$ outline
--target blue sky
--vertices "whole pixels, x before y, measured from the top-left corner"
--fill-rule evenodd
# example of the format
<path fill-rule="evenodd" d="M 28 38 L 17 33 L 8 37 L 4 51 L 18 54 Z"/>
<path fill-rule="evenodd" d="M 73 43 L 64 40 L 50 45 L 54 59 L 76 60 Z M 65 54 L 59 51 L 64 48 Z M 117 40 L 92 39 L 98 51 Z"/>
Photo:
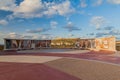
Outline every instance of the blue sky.
<path fill-rule="evenodd" d="M 33 39 L 45 39 L 64 38 L 94 38 L 99 37 L 116 36 L 117 40 L 119 40 L 120 38 L 120 12 L 120 0 L 0 0 L 0 41 L 1 45 L 3 42 L 3 38 L 14 38 Z"/>

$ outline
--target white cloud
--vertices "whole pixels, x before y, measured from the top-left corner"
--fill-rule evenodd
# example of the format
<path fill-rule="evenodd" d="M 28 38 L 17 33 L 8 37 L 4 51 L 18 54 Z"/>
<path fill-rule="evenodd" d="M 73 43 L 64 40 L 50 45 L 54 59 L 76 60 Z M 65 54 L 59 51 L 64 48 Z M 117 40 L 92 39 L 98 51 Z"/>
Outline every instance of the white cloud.
<path fill-rule="evenodd" d="M 46 34 L 42 34 L 38 35 L 35 35 L 31 38 L 34 39 L 46 40 L 50 40 L 53 39 L 53 36 L 49 34 L 50 35 Z"/>
<path fill-rule="evenodd" d="M 33 36 L 31 35 L 22 35 L 22 37 L 20 38 L 25 39 L 33 39 Z"/>
<path fill-rule="evenodd" d="M 50 24 L 51 28 L 57 28 L 55 27 L 59 24 L 55 21 L 51 21 Z"/>
<path fill-rule="evenodd" d="M 8 24 L 9 23 L 5 20 L 0 20 L 0 25 L 4 25 L 3 26 Z"/>
<path fill-rule="evenodd" d="M 87 35 L 89 35 L 93 36 L 95 34 L 92 32 Z"/>
<path fill-rule="evenodd" d="M 42 15 L 41 11 L 44 7 L 44 6 L 40 0 L 33 0 L 35 1 L 31 0 L 24 0 L 24 1 L 20 3 L 21 4 L 14 9 L 14 14 L 12 15 L 19 17 L 23 17 L 27 18 L 32 17 L 41 17 Z"/>
<path fill-rule="evenodd" d="M 16 6 L 15 1 L 16 0 L 0 0 L 0 10 L 13 11 Z"/>
<path fill-rule="evenodd" d="M 115 29 L 111 29 L 109 30 L 108 30 L 96 33 L 96 37 L 109 36 L 119 36 L 120 34 L 120 30 Z"/>
<path fill-rule="evenodd" d="M 102 31 L 104 30 L 107 31 L 108 30 L 109 31 L 114 29 L 114 26 L 105 26 L 107 27 L 103 27 L 96 29 Z"/>
<path fill-rule="evenodd" d="M 4 34 L 4 38 L 17 39 L 21 39 L 22 37 L 22 35 L 20 34 L 18 34 L 14 32 L 11 32 L 7 34 Z"/>
<path fill-rule="evenodd" d="M 58 4 L 50 3 L 47 5 L 47 10 L 45 11 L 44 12 L 45 15 L 49 15 L 58 14 L 63 16 L 70 13 L 74 12 L 74 10 L 71 6 L 71 4 L 69 0 L 67 0 L 63 2 Z"/>
<path fill-rule="evenodd" d="M 55 3 L 54 1 L 52 2 L 44 2 L 43 4 L 42 0 L 24 0 L 18 5 L 16 5 L 15 0 L 3 0 L 2 2 L 1 0 L 0 6 L 0 10 L 11 11 L 13 12 L 13 14 L 8 16 L 11 18 L 15 17 L 30 18 L 39 17 L 46 16 L 59 15 L 64 16 L 75 11 L 73 7 L 72 7 L 70 2 L 69 0 L 63 1 L 60 3 Z"/>
<path fill-rule="evenodd" d="M 41 27 L 40 29 L 32 30 L 28 30 L 30 29 L 26 30 L 26 32 L 31 33 L 39 33 L 43 31 L 43 29 Z"/>
<path fill-rule="evenodd" d="M 90 23 L 91 25 L 96 27 L 96 29 L 98 29 L 106 23 L 106 21 L 104 17 L 100 16 L 96 16 L 92 17 L 92 19 L 90 21 Z"/>
<path fill-rule="evenodd" d="M 70 34 L 72 33 L 68 34 L 69 37 L 73 37 L 74 35 L 75 34 Z"/>
<path fill-rule="evenodd" d="M 110 3 L 115 4 L 120 4 L 120 0 L 106 0 Z"/>
<path fill-rule="evenodd" d="M 40 28 L 39 29 L 33 30 L 29 30 L 29 29 L 25 31 L 28 33 L 38 33 L 45 32 L 51 29 Z"/>
<path fill-rule="evenodd" d="M 16 38 L 14 39 L 18 38 L 22 38 L 22 35 L 20 35 L 14 32 L 9 33 L 7 36 L 6 34 L 6 38 Z"/>
<path fill-rule="evenodd" d="M 66 24 L 64 28 L 71 32 L 72 31 L 77 31 L 82 30 L 77 27 L 75 27 L 75 25 L 71 22 L 69 21 L 67 24 L 67 26 Z"/>
<path fill-rule="evenodd" d="M 88 6 L 87 5 L 86 0 L 80 0 L 80 7 L 84 8 Z"/>
<path fill-rule="evenodd" d="M 70 1 L 66 0 L 64 3 L 57 5 L 56 4 L 56 8 L 59 14 L 61 15 L 65 15 L 70 13 L 74 11 L 74 10 L 71 6 Z"/>
<path fill-rule="evenodd" d="M 93 2 L 92 6 L 93 5 L 94 6 L 98 6 L 102 4 L 103 2 L 103 0 L 92 0 Z"/>
<path fill-rule="evenodd" d="M 115 29 L 110 31 L 109 30 L 109 35 L 120 35 L 120 31 Z"/>
<path fill-rule="evenodd" d="M 108 27 L 104 27 L 103 30 L 111 30 L 115 27 L 111 26 L 106 26 Z"/>
<path fill-rule="evenodd" d="M 4 37 L 4 38 L 17 39 L 36 39 L 43 40 L 48 39 L 52 39 L 54 37 L 50 34 L 38 34 L 40 35 L 36 34 L 38 35 L 34 34 L 18 34 L 14 32 L 10 32 L 12 33 L 5 34 Z M 0 34 L 0 36 L 1 36 L 1 35 Z"/>
<path fill-rule="evenodd" d="M 37 11 L 38 10 L 42 9 L 43 8 L 42 4 L 40 0 L 33 0 L 35 1 L 29 0 L 24 0 L 24 1 L 20 3 L 20 4 L 15 10 L 15 12 L 22 13 L 32 13 Z"/>

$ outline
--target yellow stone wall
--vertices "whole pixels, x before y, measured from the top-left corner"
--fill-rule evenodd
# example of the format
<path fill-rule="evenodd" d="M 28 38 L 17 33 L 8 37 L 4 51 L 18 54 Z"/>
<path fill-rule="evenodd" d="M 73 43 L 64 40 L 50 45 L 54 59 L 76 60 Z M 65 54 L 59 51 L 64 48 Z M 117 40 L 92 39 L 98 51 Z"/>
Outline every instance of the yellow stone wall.
<path fill-rule="evenodd" d="M 108 37 L 106 38 L 96 38 L 95 41 L 96 50 L 105 50 L 112 51 L 116 51 L 116 38 L 114 37 Z"/>

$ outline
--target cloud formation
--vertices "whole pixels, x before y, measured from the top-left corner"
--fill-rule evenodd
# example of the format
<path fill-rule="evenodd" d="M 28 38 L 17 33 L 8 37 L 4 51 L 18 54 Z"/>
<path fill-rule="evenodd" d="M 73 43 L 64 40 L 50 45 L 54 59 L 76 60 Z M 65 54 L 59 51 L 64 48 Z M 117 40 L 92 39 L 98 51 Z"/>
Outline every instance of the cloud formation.
<path fill-rule="evenodd" d="M 84 8 L 88 6 L 86 2 L 86 0 L 80 0 L 80 7 Z"/>
<path fill-rule="evenodd" d="M 16 38 L 14 39 L 21 38 L 22 38 L 22 35 L 18 34 L 14 32 L 10 32 L 12 33 L 6 34 L 6 38 L 14 38 L 12 39 Z"/>
<path fill-rule="evenodd" d="M 42 15 L 43 14 L 39 12 L 45 7 L 41 4 L 43 3 L 39 0 L 33 0 L 35 1 L 29 0 L 24 0 L 24 1 L 20 3 L 20 5 L 15 8 L 14 11 L 13 16 L 20 17 L 28 18 L 37 17 L 41 17 Z"/>
<path fill-rule="evenodd" d="M 108 33 L 104 32 L 100 32 L 96 33 L 96 36 L 94 37 L 102 37 L 106 35 L 108 35 Z"/>
<path fill-rule="evenodd" d="M 4 26 L 8 24 L 8 21 L 4 20 L 0 20 L 0 25 L 3 25 Z"/>
<path fill-rule="evenodd" d="M 91 18 L 90 23 L 92 26 L 96 27 L 96 29 L 98 29 L 106 23 L 106 21 L 104 17 L 100 16 L 95 16 Z"/>
<path fill-rule="evenodd" d="M 38 33 L 45 32 L 51 29 L 38 28 L 40 29 L 33 30 L 29 30 L 29 29 L 25 31 L 28 33 Z"/>
<path fill-rule="evenodd" d="M 75 34 L 70 34 L 72 33 L 68 34 L 69 37 L 73 37 L 74 35 Z"/>
<path fill-rule="evenodd" d="M 17 7 L 15 3 L 15 0 L 0 0 L 0 10 L 11 11 L 15 11 L 13 10 Z"/>
<path fill-rule="evenodd" d="M 109 3 L 114 4 L 120 4 L 120 0 L 107 0 Z"/>
<path fill-rule="evenodd" d="M 12 33 L 6 34 L 5 33 L 4 38 L 17 39 L 34 39 L 45 40 L 52 39 L 54 37 L 50 34 L 43 34 L 37 35 L 23 34 L 18 34 L 14 32 L 10 32 Z"/>
<path fill-rule="evenodd" d="M 47 34 L 43 34 L 38 37 L 43 40 L 48 40 L 53 39 L 53 37 L 50 33 L 49 35 Z"/>
<path fill-rule="evenodd" d="M 120 35 L 120 31 L 115 29 L 112 30 L 101 32 L 96 33 L 96 37 L 100 37 L 107 36 L 116 36 Z"/>
<path fill-rule="evenodd" d="M 81 29 L 80 30 L 77 26 L 76 28 L 75 26 L 72 22 L 68 22 L 66 26 L 64 28 L 71 32 L 72 31 L 80 31 Z"/>
<path fill-rule="evenodd" d="M 100 6 L 103 2 L 103 0 L 92 0 L 93 4 L 91 5 L 96 6 Z"/>
<path fill-rule="evenodd" d="M 95 29 L 98 30 L 109 30 L 107 31 L 112 30 L 115 28 L 112 26 L 107 26 L 105 27 Z"/>
<path fill-rule="evenodd" d="M 49 15 L 57 14 L 63 16 L 70 13 L 74 12 L 74 9 L 71 5 L 71 4 L 69 0 L 67 0 L 63 2 L 58 4 L 53 3 L 49 3 L 47 6 L 47 11 L 44 11 L 45 16 L 46 14 Z"/>
<path fill-rule="evenodd" d="M 44 2 L 43 4 L 42 0 L 33 0 L 35 1 L 31 0 L 24 0 L 18 5 L 16 5 L 15 0 L 5 0 L 1 1 L 3 3 L 0 3 L 0 10 L 11 11 L 14 13 L 10 16 L 15 17 L 29 18 L 40 17 L 46 16 L 59 15 L 64 16 L 70 13 L 74 12 L 74 8 L 72 7 L 70 1 L 68 0 L 60 2 L 62 3 L 48 2 Z"/>
<path fill-rule="evenodd" d="M 57 27 L 58 23 L 55 21 L 51 21 L 50 24 L 51 28 L 53 29 Z"/>
<path fill-rule="evenodd" d="M 106 26 L 108 27 L 105 27 L 102 29 L 107 30 L 111 30 L 115 27 L 111 26 Z"/>
<path fill-rule="evenodd" d="M 76 11 L 71 4 L 72 1 L 70 0 L 62 0 L 64 1 L 60 0 L 56 1 L 56 0 L 55 1 L 51 1 L 37 0 L 23 0 L 22 3 L 21 1 L 19 5 L 16 4 L 16 0 L 2 0 L 0 3 L 0 10 L 10 11 L 14 13 L 10 16 L 15 17 L 30 18 L 39 17 L 48 16 L 59 15 L 64 16 L 68 14 L 72 13 Z M 94 6 L 98 6 L 102 4 L 103 2 L 103 0 L 90 0 L 92 5 Z M 85 8 L 88 6 L 87 1 L 88 0 L 80 0 L 80 7 Z M 120 4 L 120 0 L 106 0 L 106 2 L 114 4 Z"/>
<path fill-rule="evenodd" d="M 89 33 L 89 35 L 93 36 L 94 35 L 93 31 L 92 33 Z"/>

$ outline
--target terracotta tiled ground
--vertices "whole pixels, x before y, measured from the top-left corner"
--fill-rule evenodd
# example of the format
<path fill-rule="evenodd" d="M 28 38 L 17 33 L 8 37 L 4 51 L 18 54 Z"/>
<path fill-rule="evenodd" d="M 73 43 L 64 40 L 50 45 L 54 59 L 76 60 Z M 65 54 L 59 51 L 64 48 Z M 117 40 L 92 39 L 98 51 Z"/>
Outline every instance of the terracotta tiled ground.
<path fill-rule="evenodd" d="M 43 64 L 36 64 L 20 63 L 0 63 L 0 80 L 81 80 L 79 77 L 79 79 L 73 76 L 58 70 L 50 67 Z"/>
<path fill-rule="evenodd" d="M 13 56 L 31 56 L 32 59 L 32 56 L 37 57 L 37 56 L 41 57 L 39 56 L 58 57 L 63 57 L 65 58 L 61 58 L 53 60 L 49 60 L 41 63 L 36 63 L 40 61 L 38 61 L 36 62 L 33 58 L 34 63 L 35 64 L 31 63 L 24 62 L 24 61 L 23 57 L 22 60 L 19 59 L 17 63 L 17 60 L 12 63 L 5 62 L 2 60 L 0 60 L 4 62 L 0 62 L 0 80 L 120 80 L 120 57 L 114 56 L 109 56 L 113 53 L 112 52 L 108 52 L 104 51 L 96 52 L 93 51 L 89 52 L 81 54 L 81 53 L 74 54 L 64 53 L 66 54 L 60 53 L 59 54 L 57 53 L 20 53 L 20 54 L 16 52 L 0 52 L 2 53 L 0 56 L 5 56 L 7 55 L 8 57 L 12 55 Z M 97 61 L 108 62 L 106 63 L 102 63 Z M 23 61 L 23 63 L 18 63 L 21 62 L 19 61 Z M 113 64 L 108 64 L 108 63 L 112 63 Z M 2 59 L 1 57 L 0 59 Z M 118 65 L 115 65 L 116 64 Z"/>
<path fill-rule="evenodd" d="M 75 54 L 71 54 L 67 53 L 63 54 L 64 53 L 24 53 L 10 52 L 11 53 L 7 52 L 3 53 L 6 55 L 30 55 L 43 56 L 51 56 L 64 57 L 78 58 L 83 59 L 95 60 L 107 62 L 111 63 L 120 64 L 120 57 L 114 56 L 108 56 L 115 53 L 114 52 L 106 51 L 98 51 L 100 52 L 96 51 L 98 52 L 94 51 L 91 51 L 86 53 L 80 54 L 82 53 L 78 54 L 80 53 Z"/>
<path fill-rule="evenodd" d="M 54 68 L 62 71 L 75 76 L 82 79 L 83 80 L 120 80 L 120 66 L 103 63 L 101 63 L 94 61 L 83 60 L 75 59 L 71 59 L 63 58 L 65 59 L 61 59 L 54 61 L 47 62 L 46 65 L 50 66 Z"/>

